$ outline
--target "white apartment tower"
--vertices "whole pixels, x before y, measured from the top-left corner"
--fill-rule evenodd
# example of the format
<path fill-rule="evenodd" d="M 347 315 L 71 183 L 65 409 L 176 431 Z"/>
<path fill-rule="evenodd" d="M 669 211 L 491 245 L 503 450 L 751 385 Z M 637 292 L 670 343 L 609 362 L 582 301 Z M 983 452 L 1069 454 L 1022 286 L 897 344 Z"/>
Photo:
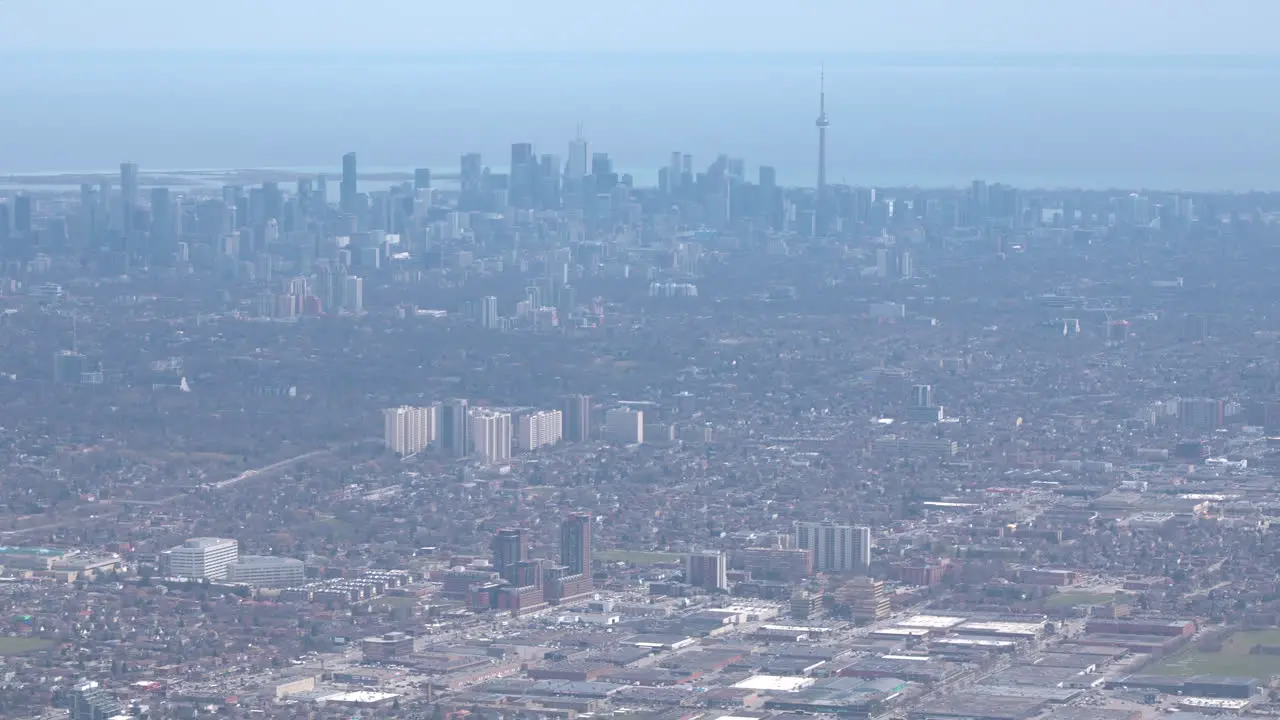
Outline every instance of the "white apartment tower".
<path fill-rule="evenodd" d="M 541 411 L 521 416 L 518 422 L 518 444 L 521 449 L 527 451 L 533 451 L 540 447 L 558 444 L 563 439 L 563 423 L 561 410 Z"/>
<path fill-rule="evenodd" d="M 227 578 L 228 567 L 239 560 L 237 540 L 222 538 L 202 537 L 186 540 L 184 544 L 161 552 L 161 564 L 167 576 L 199 579 L 220 580 Z"/>
<path fill-rule="evenodd" d="M 643 411 L 623 407 L 609 410 L 606 414 L 605 422 L 607 434 L 612 441 L 623 444 L 642 444 L 644 440 L 644 427 Z"/>
<path fill-rule="evenodd" d="M 487 464 L 500 464 L 510 460 L 512 444 L 512 429 L 511 414 L 478 408 L 471 412 L 471 434 L 474 450 L 478 459 Z"/>
<path fill-rule="evenodd" d="M 435 406 L 424 407 L 402 406 L 401 407 L 384 409 L 384 444 L 390 450 L 402 456 L 412 455 L 421 451 L 434 442 L 437 436 L 438 410 Z"/>
<path fill-rule="evenodd" d="M 814 571 L 839 573 L 866 570 L 870 564 L 871 539 L 870 528 L 838 525 L 830 523 L 795 522 L 796 547 L 811 550 L 813 557 L 813 567 Z"/>

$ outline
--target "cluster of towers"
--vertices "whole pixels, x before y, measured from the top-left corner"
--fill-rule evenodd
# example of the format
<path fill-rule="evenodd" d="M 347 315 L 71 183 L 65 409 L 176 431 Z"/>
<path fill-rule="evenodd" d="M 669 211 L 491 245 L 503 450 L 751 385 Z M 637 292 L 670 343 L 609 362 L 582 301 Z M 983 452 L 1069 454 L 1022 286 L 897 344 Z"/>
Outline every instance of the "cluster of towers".
<path fill-rule="evenodd" d="M 591 593 L 592 517 L 590 513 L 572 513 L 561 525 L 559 565 L 546 558 L 529 558 L 528 541 L 524 528 L 510 528 L 498 530 L 491 541 L 492 564 L 499 577 L 498 581 L 476 584 L 468 592 L 468 607 L 474 610 L 498 610 L 515 614 L 532 612 L 549 606 L 579 599 Z"/>

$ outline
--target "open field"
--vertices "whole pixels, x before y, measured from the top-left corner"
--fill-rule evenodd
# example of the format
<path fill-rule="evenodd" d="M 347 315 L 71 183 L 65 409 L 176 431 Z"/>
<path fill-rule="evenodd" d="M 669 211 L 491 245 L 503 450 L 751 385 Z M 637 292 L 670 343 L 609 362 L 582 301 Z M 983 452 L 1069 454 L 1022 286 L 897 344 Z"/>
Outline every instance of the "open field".
<path fill-rule="evenodd" d="M 647 565 L 679 562 L 683 560 L 683 555 L 672 553 L 641 551 L 617 550 L 605 550 L 592 552 L 595 558 L 608 562 L 626 562 L 639 565 Z"/>
<path fill-rule="evenodd" d="M 1280 656 L 1270 655 L 1250 655 L 1250 649 L 1256 644 L 1280 645 L 1280 630 L 1263 630 L 1257 631 L 1237 632 L 1226 639 L 1220 652 L 1204 652 L 1190 646 L 1160 663 L 1144 670 L 1144 674 L 1183 676 L 1204 674 L 1251 677 L 1266 681 L 1270 676 L 1280 674 Z"/>
<path fill-rule="evenodd" d="M 1091 605 L 1105 605 L 1113 603 L 1117 597 L 1111 593 L 1082 591 L 1067 591 L 1055 594 L 1046 599 L 1045 606 L 1052 608 L 1067 608 Z"/>
<path fill-rule="evenodd" d="M 53 642 L 49 640 L 38 638 L 7 636 L 0 636 L 0 655 L 6 656 L 23 654 L 24 653 L 47 648 L 53 646 Z"/>

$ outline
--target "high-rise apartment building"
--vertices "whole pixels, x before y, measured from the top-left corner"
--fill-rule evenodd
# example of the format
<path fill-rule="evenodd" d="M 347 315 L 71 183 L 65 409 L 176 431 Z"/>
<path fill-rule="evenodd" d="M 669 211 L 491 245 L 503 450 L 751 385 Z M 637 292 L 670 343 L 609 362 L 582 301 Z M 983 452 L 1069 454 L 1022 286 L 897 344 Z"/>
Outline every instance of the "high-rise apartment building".
<path fill-rule="evenodd" d="M 685 582 L 690 585 L 708 590 L 724 590 L 728 588 L 727 576 L 728 562 L 726 555 L 722 552 L 710 551 L 692 553 L 687 556 L 685 566 Z"/>
<path fill-rule="evenodd" d="M 419 407 L 409 406 L 383 409 L 384 425 L 384 444 L 389 450 L 403 456 L 411 455 L 420 452 L 434 442 L 437 434 L 438 410 L 436 406 Z"/>
<path fill-rule="evenodd" d="M 206 537 L 188 539 L 184 544 L 161 552 L 160 557 L 161 565 L 166 575 L 174 577 L 215 580 L 221 580 L 227 577 L 229 566 L 238 560 L 238 542 L 233 539 Z"/>
<path fill-rule="evenodd" d="M 644 440 L 644 422 L 643 411 L 625 407 L 608 410 L 606 414 L 606 428 L 609 438 L 613 442 L 623 444 L 642 444 Z"/>
<path fill-rule="evenodd" d="M 519 419 L 518 424 L 517 443 L 522 450 L 532 451 L 542 447 L 558 444 L 563 436 L 563 424 L 561 410 L 541 411 L 523 415 Z"/>
<path fill-rule="evenodd" d="M 566 440 L 573 442 L 583 442 L 590 439 L 592 426 L 591 417 L 591 398 L 587 395 L 571 395 L 563 398 L 562 407 L 563 434 Z"/>
<path fill-rule="evenodd" d="M 838 525 L 830 523 L 795 522 L 796 547 L 813 551 L 813 567 L 816 571 L 838 573 L 866 570 L 870 564 L 871 539 L 870 528 Z"/>
<path fill-rule="evenodd" d="M 438 436 L 442 447 L 451 457 L 462 458 L 470 456 L 472 449 L 472 438 L 470 416 L 471 412 L 467 399 L 456 398 L 448 400 L 441 405 Z"/>
<path fill-rule="evenodd" d="M 912 403 L 915 407 L 920 408 L 929 407 L 934 405 L 933 398 L 933 389 L 931 385 L 923 384 L 919 384 L 912 387 Z"/>
<path fill-rule="evenodd" d="M 584 512 L 571 514 L 562 524 L 560 541 L 561 563 L 565 567 L 567 575 L 591 575 L 592 549 L 592 514 Z"/>
<path fill-rule="evenodd" d="M 499 327 L 498 304 L 497 296 L 486 296 L 481 300 L 480 315 L 481 326 L 486 329 L 496 329 Z"/>
<path fill-rule="evenodd" d="M 477 409 L 472 412 L 471 435 L 475 454 L 483 462 L 489 464 L 500 464 L 510 460 L 512 444 L 512 423 L 510 414 L 483 409 Z"/>

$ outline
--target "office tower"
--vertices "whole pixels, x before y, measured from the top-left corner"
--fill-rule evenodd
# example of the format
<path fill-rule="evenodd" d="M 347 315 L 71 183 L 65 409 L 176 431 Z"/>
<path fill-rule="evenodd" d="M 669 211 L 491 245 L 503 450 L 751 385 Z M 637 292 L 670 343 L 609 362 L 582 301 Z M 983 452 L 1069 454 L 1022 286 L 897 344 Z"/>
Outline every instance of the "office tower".
<path fill-rule="evenodd" d="M 560 544 L 561 564 L 565 566 L 568 575 L 590 574 L 592 559 L 592 515 L 587 512 L 572 513 L 562 524 Z"/>
<path fill-rule="evenodd" d="M 424 168 L 419 168 L 414 170 L 414 192 L 426 189 L 432 188 L 432 174 L 430 169 Z"/>
<path fill-rule="evenodd" d="M 588 172 L 589 160 L 589 144 L 583 137 L 581 124 L 579 123 L 575 137 L 569 144 L 568 156 L 565 167 L 565 180 L 575 184 L 580 183 Z"/>
<path fill-rule="evenodd" d="M 10 237 L 11 227 L 11 218 L 10 207 L 7 203 L 0 202 L 0 240 L 6 240 Z"/>
<path fill-rule="evenodd" d="M 229 582 L 246 584 L 257 587 L 291 587 L 305 583 L 305 564 L 302 560 L 286 557 L 248 555 L 240 556 L 236 562 L 229 565 L 227 578 Z"/>
<path fill-rule="evenodd" d="M 434 442 L 436 435 L 437 408 L 434 406 L 422 407 L 402 406 L 402 407 L 383 409 L 384 423 L 384 444 L 389 450 L 403 456 L 411 455 L 419 452 Z"/>
<path fill-rule="evenodd" d="M 30 235 L 33 229 L 33 208 L 32 199 L 26 195 L 18 195 L 14 200 L 14 230 L 17 236 L 21 238 Z"/>
<path fill-rule="evenodd" d="M 690 585 L 708 590 L 727 590 L 728 586 L 727 577 L 727 567 L 728 563 L 726 555 L 722 552 L 706 551 L 691 554 L 687 556 L 685 566 L 685 582 Z"/>
<path fill-rule="evenodd" d="M 160 556 L 161 564 L 167 576 L 198 579 L 220 580 L 226 578 L 229 566 L 238 560 L 238 542 L 233 539 L 206 537 L 188 539 L 184 544 L 161 552 Z"/>
<path fill-rule="evenodd" d="M 171 196 L 168 188 L 153 188 L 150 193 L 152 251 L 157 252 L 166 252 L 175 238 L 176 223 Z"/>
<path fill-rule="evenodd" d="M 519 447 L 526 451 L 532 451 L 541 447 L 554 445 L 559 443 L 563 436 L 563 423 L 561 410 L 541 411 L 524 415 L 519 418 L 517 438 Z"/>
<path fill-rule="evenodd" d="M 344 213 L 352 213 L 356 211 L 358 187 L 357 158 L 355 152 L 349 152 L 342 157 L 342 175 L 340 183 L 339 209 Z"/>
<path fill-rule="evenodd" d="M 899 261 L 899 274 L 902 279 L 912 279 L 914 275 L 913 260 L 911 253 L 908 251 L 903 251 L 900 256 Z"/>
<path fill-rule="evenodd" d="M 498 530 L 491 541 L 492 565 L 501 578 L 513 584 L 517 584 L 517 569 L 519 564 L 527 561 L 527 546 L 524 536 L 524 531 L 520 528 L 508 528 Z"/>
<path fill-rule="evenodd" d="M 608 153 L 597 152 L 591 154 L 591 174 L 597 178 L 607 176 L 612 174 L 612 163 Z"/>
<path fill-rule="evenodd" d="M 462 458 L 469 456 L 472 448 L 471 437 L 470 410 L 467 399 L 451 399 L 442 404 L 440 412 L 439 435 L 441 445 L 446 452 L 453 457 Z"/>
<path fill-rule="evenodd" d="M 121 195 L 121 216 L 119 226 L 125 236 L 129 236 L 134 231 L 134 217 L 139 198 L 138 175 L 138 167 L 136 163 L 128 162 L 120 164 Z"/>
<path fill-rule="evenodd" d="M 816 571 L 837 573 L 864 570 L 870 566 L 871 537 L 869 528 L 838 525 L 830 523 L 795 522 L 796 544 L 798 548 L 813 551 L 813 566 Z"/>
<path fill-rule="evenodd" d="M 846 606 L 853 620 L 871 622 L 887 619 L 892 614 L 891 601 L 882 581 L 866 577 L 859 577 L 852 580 L 833 594 L 836 604 Z"/>
<path fill-rule="evenodd" d="M 461 156 L 460 169 L 460 193 L 458 209 L 464 211 L 481 209 L 484 202 L 483 194 L 484 190 L 484 173 L 481 155 L 477 153 L 468 153 Z"/>
<path fill-rule="evenodd" d="M 779 547 L 763 547 L 759 548 L 747 548 L 742 551 L 743 567 L 752 574 L 753 579 L 774 580 L 786 582 L 796 582 L 812 574 L 813 570 L 812 552 L 806 549 Z"/>
<path fill-rule="evenodd" d="M 915 407 L 929 407 L 934 405 L 933 398 L 933 389 L 931 385 L 923 384 L 913 386 L 911 391 L 912 403 Z"/>
<path fill-rule="evenodd" d="M 343 280 L 343 308 L 349 312 L 356 313 L 363 312 L 363 283 L 362 278 L 355 276 L 346 276 Z"/>
<path fill-rule="evenodd" d="M 566 440 L 573 442 L 583 442 L 591 439 L 591 398 L 587 395 L 569 395 L 562 400 L 562 408 L 563 434 Z"/>
<path fill-rule="evenodd" d="M 108 720 L 112 718 L 127 717 L 124 706 L 95 681 L 88 681 L 76 685 L 72 688 L 69 699 L 70 709 L 69 720 Z"/>
<path fill-rule="evenodd" d="M 643 412 L 630 408 L 624 407 L 609 410 L 606 414 L 606 428 L 611 441 L 622 444 L 642 444 L 644 440 Z"/>
<path fill-rule="evenodd" d="M 509 461 L 511 457 L 512 437 L 512 424 L 510 414 L 483 409 L 477 409 L 472 412 L 471 429 L 472 441 L 476 457 L 486 464 L 501 464 Z"/>
<path fill-rule="evenodd" d="M 81 382 L 82 375 L 88 368 L 87 360 L 84 355 L 72 350 L 62 350 L 54 353 L 53 366 L 54 382 L 61 384 L 77 384 Z"/>
<path fill-rule="evenodd" d="M 499 325 L 498 306 L 498 302 L 496 296 L 487 296 L 481 299 L 480 314 L 481 326 L 486 329 L 498 329 Z"/>

